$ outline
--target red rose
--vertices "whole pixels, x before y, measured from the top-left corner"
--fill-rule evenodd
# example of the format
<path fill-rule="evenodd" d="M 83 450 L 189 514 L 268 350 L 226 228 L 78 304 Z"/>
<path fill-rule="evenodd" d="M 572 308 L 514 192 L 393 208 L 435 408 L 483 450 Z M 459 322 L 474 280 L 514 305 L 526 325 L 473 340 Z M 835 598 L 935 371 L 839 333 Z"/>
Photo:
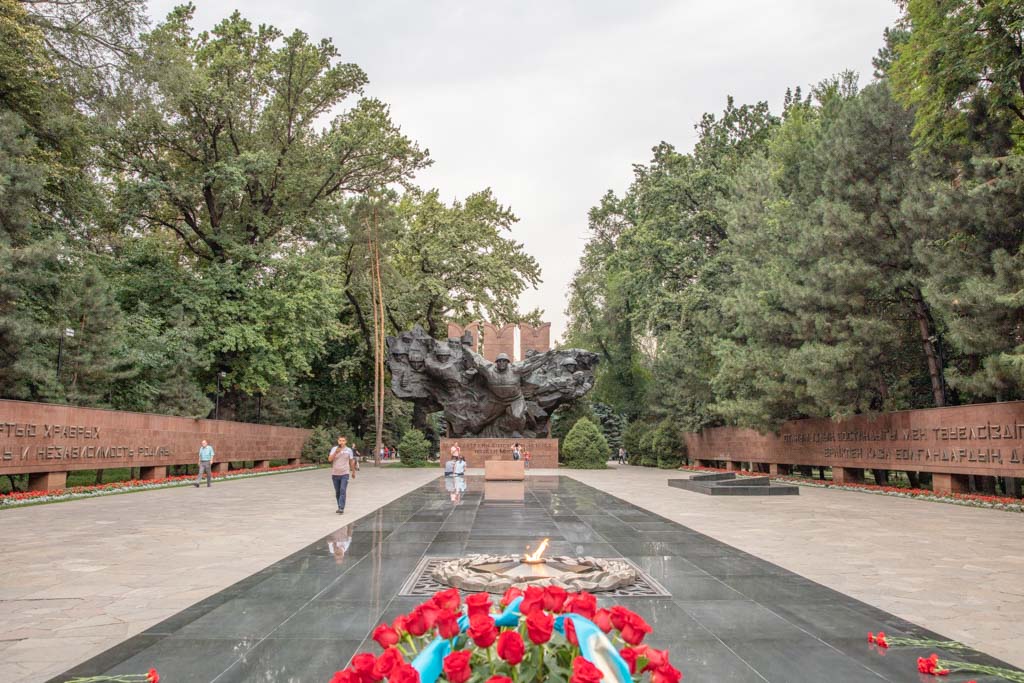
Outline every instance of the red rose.
<path fill-rule="evenodd" d="M 565 619 L 563 623 L 565 637 L 570 644 L 577 647 L 579 646 L 574 624 L 572 619 Z"/>
<path fill-rule="evenodd" d="M 568 683 L 600 683 L 603 677 L 602 673 L 598 668 L 582 657 L 577 657 L 573 660 L 572 667 L 572 674 Z"/>
<path fill-rule="evenodd" d="M 362 677 L 352 669 L 349 668 L 344 670 L 335 672 L 330 681 L 330 683 L 362 683 Z"/>
<path fill-rule="evenodd" d="M 373 672 L 377 679 L 391 675 L 395 668 L 405 663 L 400 650 L 397 648 L 389 648 L 382 653 L 374 665 Z"/>
<path fill-rule="evenodd" d="M 412 636 L 421 636 L 431 629 L 436 621 L 439 611 L 436 607 L 428 603 L 424 603 L 416 607 L 406 618 L 406 627 Z"/>
<path fill-rule="evenodd" d="M 408 620 L 407 616 L 401 615 L 394 619 L 392 623 L 392 627 L 400 636 L 403 634 L 408 632 L 407 624 Z"/>
<path fill-rule="evenodd" d="M 625 642 L 634 646 L 639 645 L 643 640 L 645 636 L 653 630 L 642 617 L 623 607 L 619 606 L 614 606 L 611 611 L 611 619 L 614 626 L 620 631 L 620 635 Z"/>
<path fill-rule="evenodd" d="M 460 627 L 458 621 L 459 617 L 458 613 L 449 609 L 444 609 L 438 615 L 436 621 L 436 625 L 440 636 L 445 639 L 451 639 L 457 636 L 460 632 Z"/>
<path fill-rule="evenodd" d="M 448 655 L 444 658 L 442 667 L 446 678 L 451 683 L 465 683 L 471 677 L 472 673 L 470 662 L 472 652 L 468 650 L 459 650 Z"/>
<path fill-rule="evenodd" d="M 619 654 L 628 665 L 631 674 L 637 674 L 637 661 L 641 656 L 641 652 L 637 649 L 626 647 L 621 650 Z"/>
<path fill-rule="evenodd" d="M 523 591 L 516 587 L 509 587 L 503 595 L 499 603 L 503 606 L 507 606 L 513 602 L 518 597 L 523 596 Z"/>
<path fill-rule="evenodd" d="M 534 644 L 540 645 L 549 641 L 552 635 L 554 620 L 553 616 L 539 609 L 527 614 L 526 621 L 527 635 Z"/>
<path fill-rule="evenodd" d="M 488 615 L 493 601 L 488 593 L 477 593 L 467 596 L 466 601 L 467 613 L 470 618 L 478 614 Z"/>
<path fill-rule="evenodd" d="M 453 588 L 435 593 L 431 600 L 435 606 L 442 610 L 458 611 L 461 603 L 460 591 L 456 588 Z"/>
<path fill-rule="evenodd" d="M 549 586 L 544 589 L 543 608 L 546 610 L 557 613 L 561 613 L 564 605 L 568 596 L 568 592 L 563 588 L 555 586 Z"/>
<path fill-rule="evenodd" d="M 488 679 L 485 683 L 513 683 L 512 679 L 502 676 L 493 676 Z"/>
<path fill-rule="evenodd" d="M 568 600 L 565 606 L 566 611 L 580 615 L 590 620 L 593 620 L 597 610 L 597 602 L 595 596 L 585 591 L 569 595 Z"/>
<path fill-rule="evenodd" d="M 660 668 L 669 664 L 669 655 L 667 650 L 662 651 L 646 646 L 641 646 L 636 649 L 649 661 L 644 670 L 651 670 Z"/>
<path fill-rule="evenodd" d="M 516 631 L 504 631 L 498 636 L 497 643 L 497 653 L 500 658 L 512 666 L 518 665 L 523 660 L 525 652 L 525 645 L 520 634 Z"/>
<path fill-rule="evenodd" d="M 596 625 L 605 633 L 611 632 L 613 626 L 611 619 L 611 614 L 609 610 L 602 608 L 595 613 L 593 620 Z"/>
<path fill-rule="evenodd" d="M 365 681 L 379 681 L 384 676 L 375 674 L 376 657 L 370 653 L 361 653 L 354 656 L 351 661 L 351 668 Z"/>
<path fill-rule="evenodd" d="M 420 678 L 419 673 L 415 668 L 408 664 L 402 664 L 395 667 L 388 680 L 389 683 L 420 683 Z"/>
<path fill-rule="evenodd" d="M 382 623 L 373 632 L 372 637 L 382 648 L 387 649 L 398 643 L 400 639 L 400 634 L 397 630 Z"/>
<path fill-rule="evenodd" d="M 678 683 L 683 677 L 682 673 L 667 663 L 664 666 L 651 670 L 651 683 Z"/>
<path fill-rule="evenodd" d="M 498 636 L 498 628 L 495 624 L 494 620 L 487 614 L 477 614 L 470 617 L 470 624 L 467 632 L 469 636 L 478 647 L 485 648 L 489 647 L 494 643 Z"/>
<path fill-rule="evenodd" d="M 534 586 L 528 586 L 523 595 L 523 599 L 519 606 L 519 611 L 522 615 L 526 616 L 535 611 L 543 608 L 544 592 L 542 588 Z"/>

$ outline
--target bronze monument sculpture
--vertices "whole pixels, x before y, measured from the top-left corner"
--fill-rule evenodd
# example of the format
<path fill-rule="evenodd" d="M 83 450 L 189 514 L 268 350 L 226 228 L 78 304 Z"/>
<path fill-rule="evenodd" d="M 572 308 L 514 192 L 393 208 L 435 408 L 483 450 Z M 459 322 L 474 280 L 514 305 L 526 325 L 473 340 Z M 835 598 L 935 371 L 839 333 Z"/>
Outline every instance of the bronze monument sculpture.
<path fill-rule="evenodd" d="M 443 411 L 448 436 L 457 438 L 484 437 L 542 438 L 547 436 L 550 416 L 559 406 L 582 397 L 593 387 L 598 354 L 578 349 L 563 349 L 544 352 L 529 352 L 524 360 L 513 363 L 506 354 L 499 354 L 493 363 L 471 350 L 464 340 L 452 339 L 441 341 L 432 338 L 418 326 L 388 340 L 388 366 L 392 374 L 392 389 L 396 397 L 414 402 L 418 413 Z"/>

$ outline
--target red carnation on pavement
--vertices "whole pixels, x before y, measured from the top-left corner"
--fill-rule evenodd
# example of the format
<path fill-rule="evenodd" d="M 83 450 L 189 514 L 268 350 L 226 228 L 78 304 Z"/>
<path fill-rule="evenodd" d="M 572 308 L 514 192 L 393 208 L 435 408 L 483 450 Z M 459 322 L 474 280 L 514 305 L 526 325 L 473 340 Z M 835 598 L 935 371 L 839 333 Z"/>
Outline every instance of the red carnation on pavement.
<path fill-rule="evenodd" d="M 478 614 L 488 615 L 492 604 L 491 596 L 487 593 L 476 593 L 466 597 L 467 614 L 471 618 Z"/>
<path fill-rule="evenodd" d="M 461 598 L 459 590 L 455 588 L 445 590 L 436 592 L 432 598 L 432 601 L 439 609 L 444 610 L 458 611 L 461 603 Z"/>
<path fill-rule="evenodd" d="M 534 586 L 528 586 L 523 594 L 523 599 L 519 606 L 519 611 L 522 615 L 526 616 L 535 611 L 543 608 L 544 592 L 542 588 Z"/>
<path fill-rule="evenodd" d="M 889 647 L 886 637 L 885 633 L 880 631 L 875 638 L 875 644 L 879 647 L 885 649 Z"/>
<path fill-rule="evenodd" d="M 394 628 L 382 623 L 373 632 L 372 639 L 378 643 L 382 648 L 387 649 L 398 643 L 400 639 L 399 631 Z"/>
<path fill-rule="evenodd" d="M 540 645 L 549 641 L 552 635 L 554 620 L 553 616 L 541 610 L 537 610 L 526 616 L 526 622 L 527 634 L 530 640 L 535 644 Z"/>
<path fill-rule="evenodd" d="M 446 608 L 439 613 L 435 623 L 438 630 L 438 635 L 445 639 L 451 639 L 455 637 L 460 633 L 459 621 L 459 613 Z"/>
<path fill-rule="evenodd" d="M 597 610 L 592 621 L 605 633 L 612 631 L 613 625 L 611 618 L 611 614 L 609 610 L 602 608 Z"/>
<path fill-rule="evenodd" d="M 568 683 L 600 683 L 603 677 L 602 673 L 598 668 L 582 657 L 577 656 L 573 661 L 572 666 L 572 674 Z"/>
<path fill-rule="evenodd" d="M 451 683 L 465 683 L 472 675 L 472 671 L 470 665 L 470 660 L 473 652 L 469 650 L 460 650 L 447 655 L 443 660 L 442 668 L 446 678 Z"/>
<path fill-rule="evenodd" d="M 525 652 L 525 645 L 518 631 L 504 631 L 498 636 L 497 643 L 497 653 L 500 658 L 512 666 L 518 665 L 523 660 Z"/>
<path fill-rule="evenodd" d="M 159 683 L 160 678 L 159 674 L 155 668 L 151 668 L 146 675 L 146 679 L 148 683 Z"/>
<path fill-rule="evenodd" d="M 420 683 L 420 678 L 419 673 L 415 668 L 408 664 L 403 664 L 398 666 L 393 670 L 391 675 L 388 679 L 388 683 Z"/>
<path fill-rule="evenodd" d="M 488 648 L 494 643 L 498 636 L 498 628 L 495 624 L 494 620 L 487 614 L 477 614 L 470 617 L 470 623 L 467 633 L 477 646 L 483 648 Z"/>
<path fill-rule="evenodd" d="M 595 595 L 583 591 L 569 595 L 565 608 L 566 611 L 580 615 L 590 620 L 593 620 L 597 611 L 597 603 Z"/>
<path fill-rule="evenodd" d="M 374 675 L 377 679 L 391 675 L 395 668 L 405 663 L 401 651 L 397 648 L 389 648 L 382 653 L 374 665 L 373 670 Z"/>
<path fill-rule="evenodd" d="M 549 586 L 544 588 L 543 609 L 557 613 L 562 613 L 564 605 L 568 597 L 568 592 L 563 588 L 556 586 Z"/>
<path fill-rule="evenodd" d="M 511 587 L 505 591 L 499 603 L 503 606 L 507 606 L 513 602 L 518 597 L 523 596 L 523 591 L 516 587 Z"/>
<path fill-rule="evenodd" d="M 870 643 L 874 643 L 875 641 L 875 636 L 873 632 L 869 632 L 867 637 L 867 641 Z"/>

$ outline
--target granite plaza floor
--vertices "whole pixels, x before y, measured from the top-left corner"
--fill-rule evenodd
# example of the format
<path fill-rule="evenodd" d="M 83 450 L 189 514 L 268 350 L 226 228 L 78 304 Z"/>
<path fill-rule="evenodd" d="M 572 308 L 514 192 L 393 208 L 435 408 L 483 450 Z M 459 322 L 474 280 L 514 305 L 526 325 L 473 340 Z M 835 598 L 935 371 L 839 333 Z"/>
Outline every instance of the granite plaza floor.
<path fill-rule="evenodd" d="M 671 597 L 615 599 L 644 615 L 655 629 L 651 644 L 671 648 L 673 661 L 691 681 L 919 681 L 912 662 L 924 651 L 898 650 L 881 657 L 865 644 L 865 633 L 882 628 L 892 635 L 936 636 L 916 625 L 567 476 L 530 476 L 521 504 L 487 499 L 481 478 L 467 476 L 465 492 L 451 491 L 437 478 L 275 563 L 218 592 L 52 680 L 63 681 L 72 675 L 143 671 L 155 665 L 166 681 L 324 681 L 359 649 L 369 649 L 366 636 L 375 625 L 413 607 L 422 599 L 396 595 L 423 556 L 457 556 L 467 552 L 518 552 L 545 536 L 552 539 L 551 553 L 625 557 L 635 562 L 671 593 Z M 944 506 L 915 502 L 922 514 Z M 872 506 L 872 497 L 860 494 L 866 508 Z M 968 656 L 999 665 L 983 654 Z M 948 681 L 967 681 L 967 676 L 950 676 Z M 993 679 L 971 676 L 980 683 Z"/>

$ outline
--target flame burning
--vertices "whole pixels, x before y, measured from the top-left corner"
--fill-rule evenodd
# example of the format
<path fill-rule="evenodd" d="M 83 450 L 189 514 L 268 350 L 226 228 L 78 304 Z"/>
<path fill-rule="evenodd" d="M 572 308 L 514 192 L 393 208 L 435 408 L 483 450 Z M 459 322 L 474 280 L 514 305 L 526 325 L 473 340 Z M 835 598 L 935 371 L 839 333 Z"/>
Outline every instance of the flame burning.
<path fill-rule="evenodd" d="M 544 538 L 543 540 L 534 552 L 534 553 L 524 556 L 524 561 L 529 562 L 541 562 L 543 561 L 541 557 L 549 543 L 549 538 Z"/>

